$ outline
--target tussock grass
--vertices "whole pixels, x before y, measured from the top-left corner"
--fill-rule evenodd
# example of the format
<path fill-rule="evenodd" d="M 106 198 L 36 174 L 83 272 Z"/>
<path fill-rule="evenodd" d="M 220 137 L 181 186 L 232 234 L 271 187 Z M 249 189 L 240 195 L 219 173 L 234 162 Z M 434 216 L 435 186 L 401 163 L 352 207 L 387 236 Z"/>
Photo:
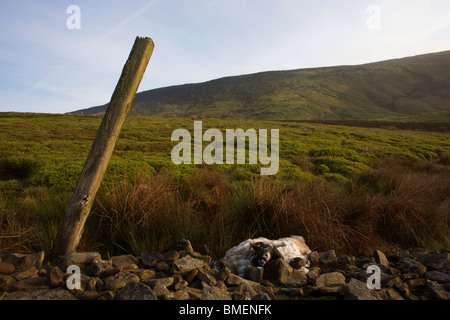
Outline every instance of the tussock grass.
<path fill-rule="evenodd" d="M 277 238 L 294 234 L 304 236 L 309 245 L 316 250 L 325 250 L 332 248 L 339 252 L 356 253 L 402 246 L 419 246 L 434 248 L 449 245 L 450 207 L 450 168 L 434 163 L 426 166 L 400 159 L 389 158 L 374 163 L 371 167 L 352 178 L 345 184 L 332 182 L 319 178 L 289 183 L 264 177 L 258 177 L 242 183 L 229 183 L 221 172 L 210 168 L 197 169 L 188 179 L 178 181 L 167 175 L 141 176 L 132 184 L 127 181 L 101 196 L 96 212 L 100 222 L 99 230 L 111 230 L 102 235 L 105 246 L 110 251 L 121 251 L 140 253 L 147 250 L 159 249 L 182 236 L 190 239 L 195 244 L 206 244 L 214 255 L 221 256 L 228 248 L 247 238 L 263 236 L 270 238 Z M 117 231 L 122 242 L 117 244 Z M 430 171 L 430 166 L 437 167 Z"/>
<path fill-rule="evenodd" d="M 147 251 L 159 250 L 183 236 L 195 244 L 206 244 L 213 256 L 220 257 L 232 246 L 245 239 L 262 236 L 270 238 L 278 238 L 294 234 L 303 236 L 312 249 L 321 251 L 332 248 L 339 252 L 352 253 L 369 252 L 375 249 L 418 246 L 433 248 L 449 247 L 450 241 L 450 167 L 441 165 L 439 161 L 425 163 L 391 157 L 374 162 L 369 168 L 355 175 L 345 182 L 332 182 L 320 177 L 302 180 L 288 181 L 257 176 L 247 181 L 229 181 L 224 173 L 213 167 L 198 168 L 190 175 L 180 178 L 167 173 L 154 174 L 142 173 L 132 179 L 126 178 L 121 182 L 107 185 L 99 193 L 91 215 L 86 224 L 80 250 L 95 250 L 112 255 L 126 253 L 141 254 Z M 70 194 L 56 195 L 40 187 L 15 202 L 15 207 L 9 209 L 3 196 L 0 208 L 1 232 L 0 243 L 3 251 L 29 252 L 36 248 L 49 251 Z"/>

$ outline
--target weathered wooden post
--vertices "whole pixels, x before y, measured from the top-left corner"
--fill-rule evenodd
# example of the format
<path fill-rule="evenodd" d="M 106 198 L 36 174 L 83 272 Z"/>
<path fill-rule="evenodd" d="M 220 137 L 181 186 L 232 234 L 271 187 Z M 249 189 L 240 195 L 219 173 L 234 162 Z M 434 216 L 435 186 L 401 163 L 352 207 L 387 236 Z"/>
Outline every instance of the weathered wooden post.
<path fill-rule="evenodd" d="M 79 243 L 83 230 L 85 222 L 90 212 L 96 194 L 108 165 L 123 123 L 131 106 L 155 46 L 152 39 L 137 37 L 121 75 L 89 153 L 71 200 L 53 245 L 51 256 L 53 261 L 59 256 L 68 254 L 75 251 Z"/>

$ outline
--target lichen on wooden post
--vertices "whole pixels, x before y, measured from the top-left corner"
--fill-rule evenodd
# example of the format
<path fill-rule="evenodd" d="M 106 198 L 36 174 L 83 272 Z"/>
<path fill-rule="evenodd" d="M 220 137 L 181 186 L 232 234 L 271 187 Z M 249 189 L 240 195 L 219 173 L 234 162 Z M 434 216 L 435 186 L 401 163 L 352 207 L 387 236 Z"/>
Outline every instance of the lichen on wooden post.
<path fill-rule="evenodd" d="M 129 111 L 155 46 L 152 39 L 137 37 L 111 99 L 87 158 L 73 194 L 53 245 L 51 256 L 53 261 L 59 256 L 68 254 L 75 251 L 81 238 L 85 222 L 91 210 L 96 193 L 102 180 L 112 154 L 123 123 Z"/>

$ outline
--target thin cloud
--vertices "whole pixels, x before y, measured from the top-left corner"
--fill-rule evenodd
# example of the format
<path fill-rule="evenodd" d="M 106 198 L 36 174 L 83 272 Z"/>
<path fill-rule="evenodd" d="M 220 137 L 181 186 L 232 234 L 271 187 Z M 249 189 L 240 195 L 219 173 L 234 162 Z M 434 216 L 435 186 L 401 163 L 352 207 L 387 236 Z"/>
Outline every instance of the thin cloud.
<path fill-rule="evenodd" d="M 82 0 L 57 2 L 23 0 L 19 2 L 0 2 L 0 15 L 5 15 L 0 21 L 0 70 L 0 110 L 65 112 L 106 103 L 110 98 L 132 44 L 136 36 L 151 36 L 155 42 L 156 47 L 146 73 L 141 83 L 140 91 L 171 85 L 205 81 L 220 77 L 264 71 L 363 63 L 430 52 L 448 50 L 448 34 L 450 27 L 450 2 L 446 0 L 414 1 L 408 0 L 346 1 L 324 0 L 315 2 L 294 0 L 186 1 L 152 1 L 136 0 L 127 2 L 99 0 L 94 2 Z M 71 4 L 80 5 L 82 15 L 81 30 L 71 31 L 65 27 L 66 9 Z M 381 8 L 381 30 L 367 30 L 367 8 L 374 3 Z"/>

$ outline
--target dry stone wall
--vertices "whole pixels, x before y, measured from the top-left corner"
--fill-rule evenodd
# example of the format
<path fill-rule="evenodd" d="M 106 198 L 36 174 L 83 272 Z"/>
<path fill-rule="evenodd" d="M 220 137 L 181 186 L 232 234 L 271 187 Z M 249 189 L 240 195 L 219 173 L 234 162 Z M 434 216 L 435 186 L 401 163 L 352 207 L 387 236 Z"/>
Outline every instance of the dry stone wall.
<path fill-rule="evenodd" d="M 350 255 L 336 256 L 334 250 L 323 252 L 313 251 L 309 257 L 310 265 L 308 273 L 304 273 L 301 267 L 307 262 L 300 260 L 294 261 L 290 264 L 280 259 L 269 262 L 264 269 L 249 266 L 245 271 L 244 277 L 238 277 L 226 263 L 215 261 L 209 256 L 194 252 L 189 244 L 187 249 L 145 253 L 139 257 L 128 255 L 115 256 L 104 260 L 98 252 L 77 252 L 60 258 L 52 265 L 45 261 L 44 253 L 25 254 L 9 253 L 0 256 L 0 300 L 181 300 L 318 300 L 322 299 L 345 300 L 450 300 L 450 250 L 435 251 L 431 252 L 421 249 L 400 250 L 391 252 L 375 251 L 371 256 L 363 255 L 357 257 Z M 380 289 L 369 289 L 367 284 L 373 274 L 367 272 L 369 266 L 378 266 Z M 71 288 L 73 273 L 65 273 L 73 265 L 80 267 L 79 288 Z"/>

